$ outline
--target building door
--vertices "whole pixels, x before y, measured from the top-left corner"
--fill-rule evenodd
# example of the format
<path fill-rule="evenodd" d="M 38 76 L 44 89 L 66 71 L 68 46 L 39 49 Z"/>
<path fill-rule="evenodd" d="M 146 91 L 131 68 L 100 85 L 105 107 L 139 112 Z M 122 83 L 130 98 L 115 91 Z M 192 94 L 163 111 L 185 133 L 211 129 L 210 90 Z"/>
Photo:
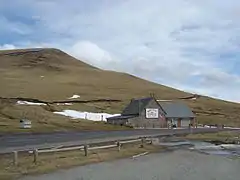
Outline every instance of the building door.
<path fill-rule="evenodd" d="M 171 123 L 173 127 L 177 127 L 177 119 L 176 118 L 172 118 L 172 119 Z"/>
<path fill-rule="evenodd" d="M 159 117 L 159 124 L 161 128 L 166 127 L 167 127 L 167 121 L 165 117 L 165 116 L 160 114 Z"/>
<path fill-rule="evenodd" d="M 190 122 L 191 123 L 189 119 L 183 119 L 181 123 L 181 126 L 184 127 L 189 127 Z"/>
<path fill-rule="evenodd" d="M 177 123 L 177 127 L 181 127 L 181 119 L 179 118 Z"/>

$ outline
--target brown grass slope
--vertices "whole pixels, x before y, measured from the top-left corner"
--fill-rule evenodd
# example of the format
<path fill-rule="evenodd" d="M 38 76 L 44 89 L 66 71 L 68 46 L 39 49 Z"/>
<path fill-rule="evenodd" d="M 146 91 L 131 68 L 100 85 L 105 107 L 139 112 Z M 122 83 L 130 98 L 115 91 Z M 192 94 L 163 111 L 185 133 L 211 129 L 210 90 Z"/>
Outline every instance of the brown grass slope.
<path fill-rule="evenodd" d="M 190 96 L 191 94 L 141 79 L 128 74 L 102 70 L 80 61 L 57 49 L 25 49 L 21 50 L 0 51 L 0 97 L 21 97 L 34 98 L 46 101 L 65 100 L 75 94 L 79 94 L 82 99 L 113 98 L 123 100 L 119 103 L 97 103 L 75 104 L 71 107 L 56 106 L 52 105 L 50 109 L 52 110 L 73 109 L 95 111 L 103 111 L 113 113 L 119 113 L 126 104 L 132 98 L 147 96 L 151 93 L 155 93 L 155 96 L 160 99 L 171 99 Z M 236 125 L 240 126 L 240 104 L 223 101 L 201 96 L 200 98 L 194 101 L 190 100 L 185 100 L 193 109 L 197 113 L 199 120 L 203 123 L 224 123 L 230 125 Z M 50 129 L 61 127 L 60 119 L 65 123 L 66 118 L 52 113 L 49 108 L 43 107 L 16 106 L 14 102 L 0 100 L 0 118 L 3 129 L 9 129 L 15 123 L 16 129 L 19 118 L 25 117 L 41 124 L 41 120 L 44 119 L 46 126 L 54 126 Z M 65 129 L 75 128 L 76 125 L 68 124 Z"/>

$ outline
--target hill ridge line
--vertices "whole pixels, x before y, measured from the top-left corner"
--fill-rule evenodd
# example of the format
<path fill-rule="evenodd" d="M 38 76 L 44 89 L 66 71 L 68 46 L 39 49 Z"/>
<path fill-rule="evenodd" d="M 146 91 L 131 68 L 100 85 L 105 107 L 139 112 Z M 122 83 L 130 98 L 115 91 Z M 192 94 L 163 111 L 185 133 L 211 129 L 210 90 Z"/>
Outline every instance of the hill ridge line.
<path fill-rule="evenodd" d="M 100 99 L 84 100 L 67 100 L 51 101 L 46 101 L 33 98 L 21 98 L 23 97 L 10 98 L 0 97 L 0 100 L 10 100 L 25 101 L 35 103 L 53 104 L 60 103 L 83 103 L 100 102 L 122 102 L 122 100 L 116 99 Z"/>

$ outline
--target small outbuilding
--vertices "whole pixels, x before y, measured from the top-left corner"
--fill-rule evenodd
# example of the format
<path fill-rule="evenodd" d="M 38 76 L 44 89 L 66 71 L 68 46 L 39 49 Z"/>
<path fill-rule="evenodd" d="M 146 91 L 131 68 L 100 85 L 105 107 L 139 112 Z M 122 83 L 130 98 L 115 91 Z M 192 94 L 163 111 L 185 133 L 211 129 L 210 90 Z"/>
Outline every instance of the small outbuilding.
<path fill-rule="evenodd" d="M 189 125 L 193 126 L 195 125 L 196 117 L 194 113 L 192 111 L 185 103 L 179 101 L 177 102 L 170 101 L 172 102 L 160 102 L 159 105 L 164 109 L 166 113 L 165 116 L 167 124 L 171 126 L 172 125 L 175 127 L 189 127 Z"/>
<path fill-rule="evenodd" d="M 149 98 L 132 99 L 130 103 L 125 107 L 120 116 L 115 116 L 107 118 L 107 122 L 111 124 L 141 128 L 165 128 L 170 126 L 183 127 L 189 127 L 190 124 L 193 125 L 195 124 L 195 118 L 196 118 L 194 114 L 191 110 L 185 103 L 181 102 L 159 102 L 153 97 L 147 97 Z"/>

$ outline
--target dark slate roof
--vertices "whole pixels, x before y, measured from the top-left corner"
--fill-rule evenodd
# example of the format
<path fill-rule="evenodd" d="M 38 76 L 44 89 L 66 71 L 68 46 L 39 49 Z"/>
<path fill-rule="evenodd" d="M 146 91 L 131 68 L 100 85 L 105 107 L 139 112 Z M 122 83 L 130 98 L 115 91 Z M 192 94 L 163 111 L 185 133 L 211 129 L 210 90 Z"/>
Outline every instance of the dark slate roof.
<path fill-rule="evenodd" d="M 116 120 L 127 119 L 132 118 L 137 116 L 135 115 L 130 115 L 126 116 L 120 115 L 118 116 L 114 116 L 106 118 L 108 120 Z"/>
<path fill-rule="evenodd" d="M 158 102 L 167 114 L 164 116 L 169 117 L 177 117 L 182 118 L 191 117 L 195 117 L 194 113 L 191 110 L 187 105 L 181 102 Z"/>
<path fill-rule="evenodd" d="M 137 99 L 133 99 L 127 107 L 123 110 L 122 114 L 123 116 L 126 115 L 137 115 L 142 112 L 148 103 L 152 100 L 154 99 L 152 97 L 148 97 L 148 98 Z"/>

